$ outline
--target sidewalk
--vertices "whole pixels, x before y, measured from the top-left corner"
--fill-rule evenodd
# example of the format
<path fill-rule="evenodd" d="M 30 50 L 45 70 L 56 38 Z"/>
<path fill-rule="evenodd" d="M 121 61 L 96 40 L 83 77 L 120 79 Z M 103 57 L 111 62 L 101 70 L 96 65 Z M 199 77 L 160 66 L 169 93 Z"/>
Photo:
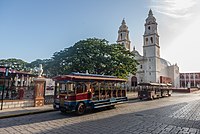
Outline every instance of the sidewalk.
<path fill-rule="evenodd" d="M 26 115 L 41 113 L 55 111 L 53 108 L 53 107 L 52 103 L 51 105 L 45 105 L 42 107 L 26 107 L 20 108 L 6 109 L 0 110 L 0 119 L 14 117 Z"/>

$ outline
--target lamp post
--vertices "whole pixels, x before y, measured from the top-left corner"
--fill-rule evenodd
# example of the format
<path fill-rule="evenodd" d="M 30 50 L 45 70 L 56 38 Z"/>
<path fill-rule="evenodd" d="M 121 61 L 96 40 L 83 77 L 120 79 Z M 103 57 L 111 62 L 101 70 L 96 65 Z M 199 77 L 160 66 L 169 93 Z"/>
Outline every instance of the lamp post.
<path fill-rule="evenodd" d="M 6 65 L 4 78 L 3 85 L 2 93 L 1 104 L 1 111 L 3 108 L 3 104 L 4 96 L 5 86 L 5 82 L 6 78 L 8 75 L 9 71 L 9 67 L 7 66 Z"/>

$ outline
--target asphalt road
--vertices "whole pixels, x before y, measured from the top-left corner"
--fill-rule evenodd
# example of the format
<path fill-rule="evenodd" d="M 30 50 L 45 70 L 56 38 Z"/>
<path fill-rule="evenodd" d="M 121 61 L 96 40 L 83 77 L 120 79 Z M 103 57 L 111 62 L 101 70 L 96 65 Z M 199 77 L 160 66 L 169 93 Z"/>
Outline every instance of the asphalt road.
<path fill-rule="evenodd" d="M 66 114 L 61 114 L 59 111 L 32 115 L 18 117 L 3 119 L 0 120 L 0 134 L 27 134 L 31 133 L 40 134 L 44 133 L 53 134 L 115 134 L 181 134 L 200 134 L 200 92 L 194 92 L 196 93 L 184 94 L 178 94 L 174 93 L 171 97 L 162 98 L 151 101 L 146 101 L 134 100 L 127 103 L 118 105 L 113 109 L 102 109 L 91 112 L 89 112 L 82 116 L 77 116 L 72 113 Z"/>

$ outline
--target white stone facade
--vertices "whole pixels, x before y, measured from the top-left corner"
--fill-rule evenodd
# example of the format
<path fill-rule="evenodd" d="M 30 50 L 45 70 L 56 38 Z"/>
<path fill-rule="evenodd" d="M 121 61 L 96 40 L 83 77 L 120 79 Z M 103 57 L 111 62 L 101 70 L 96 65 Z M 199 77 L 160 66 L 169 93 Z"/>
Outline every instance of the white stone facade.
<path fill-rule="evenodd" d="M 119 26 L 118 35 L 117 43 L 120 44 L 124 45 L 127 50 L 130 50 L 130 46 L 131 42 L 129 38 L 129 31 L 124 19 L 123 20 L 120 27 Z"/>
<path fill-rule="evenodd" d="M 178 88 L 179 86 L 180 88 L 179 75 L 179 67 L 176 65 L 178 64 L 172 65 L 166 60 L 160 57 L 160 53 L 159 36 L 157 30 L 157 23 L 155 18 L 153 15 L 152 11 L 150 9 L 145 25 L 145 31 L 143 37 L 143 56 L 137 51 L 134 48 L 133 53 L 135 53 L 135 57 L 139 64 L 137 68 L 136 76 L 130 75 L 129 80 L 129 86 L 136 86 L 139 83 L 144 82 L 149 82 L 168 83 L 172 83 L 173 86 Z M 137 77 L 135 82 L 135 78 L 133 82 L 133 77 Z M 120 36 L 121 32 L 118 32 L 119 36 Z M 129 33 L 125 34 L 128 36 Z M 129 39 L 129 37 L 125 38 Z M 117 41 L 118 43 L 121 41 Z M 136 83 L 136 82 L 138 83 L 137 84 L 133 84 Z M 126 48 L 129 49 L 130 51 L 130 48 Z"/>

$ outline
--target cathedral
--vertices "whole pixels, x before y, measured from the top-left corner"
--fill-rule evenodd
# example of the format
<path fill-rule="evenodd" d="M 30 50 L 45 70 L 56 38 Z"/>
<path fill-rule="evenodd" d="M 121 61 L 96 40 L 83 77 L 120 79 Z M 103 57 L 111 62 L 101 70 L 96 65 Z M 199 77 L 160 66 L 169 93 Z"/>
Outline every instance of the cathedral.
<path fill-rule="evenodd" d="M 157 25 L 156 19 L 153 15 L 151 8 L 148 15 L 148 16 L 144 25 L 145 27 L 143 38 L 143 55 L 140 54 L 134 47 L 132 52 L 135 54 L 135 59 L 138 61 L 139 65 L 138 64 L 136 75 L 129 74 L 128 83 L 129 87 L 133 87 L 137 86 L 138 83 L 147 83 L 151 82 L 155 83 L 170 83 L 176 88 L 180 87 L 179 76 L 179 68 L 177 64 L 173 65 L 169 62 L 166 60 L 160 57 L 160 51 L 159 36 L 157 28 L 158 23 Z M 118 36 L 117 43 L 120 44 L 124 45 L 126 49 L 132 51 L 130 50 L 131 46 L 131 42 L 129 38 L 129 31 L 125 21 L 124 18 L 118 31 Z"/>

